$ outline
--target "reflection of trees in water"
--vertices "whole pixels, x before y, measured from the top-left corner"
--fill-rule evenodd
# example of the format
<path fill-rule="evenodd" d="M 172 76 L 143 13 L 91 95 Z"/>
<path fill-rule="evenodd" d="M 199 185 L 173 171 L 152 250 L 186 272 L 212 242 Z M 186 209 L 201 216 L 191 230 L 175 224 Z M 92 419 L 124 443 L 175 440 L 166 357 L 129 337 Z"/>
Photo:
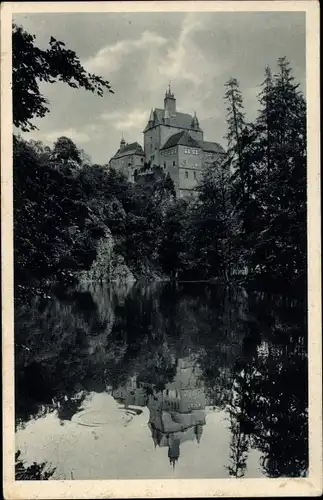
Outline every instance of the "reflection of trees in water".
<path fill-rule="evenodd" d="M 241 428 L 241 424 L 238 419 L 236 421 L 231 417 L 230 424 L 231 438 L 229 460 L 230 458 L 230 464 L 227 468 L 229 472 L 229 475 L 238 478 L 240 478 L 244 476 L 247 467 L 247 463 L 249 448 L 249 440 L 247 435 L 243 433 Z"/>
<path fill-rule="evenodd" d="M 218 392 L 218 399 L 213 396 L 215 402 L 221 397 L 219 388 L 229 385 L 230 367 L 241 343 L 240 339 L 236 342 L 231 325 L 235 318 L 224 299 L 222 291 L 218 291 L 213 287 L 168 284 L 151 287 L 134 286 L 128 287 L 101 287 L 90 285 L 79 290 L 57 290 L 58 298 L 49 303 L 36 298 L 31 308 L 20 307 L 16 312 L 16 411 L 18 419 L 25 420 L 38 413 L 43 405 L 53 410 L 52 399 L 61 401 L 66 395 L 70 402 L 74 394 L 83 389 L 96 390 L 108 384 L 115 388 L 125 383 L 128 377 L 134 374 L 149 388 L 161 390 L 174 376 L 178 358 L 194 354 L 198 357 L 209 392 Z M 223 316 L 228 317 L 231 322 L 223 320 Z"/>
<path fill-rule="evenodd" d="M 15 355 L 16 361 L 16 420 L 20 422 L 56 409 L 61 419 L 71 418 L 79 410 L 88 391 L 103 391 L 108 384 L 114 389 L 125 384 L 130 377 L 135 376 L 148 395 L 162 390 L 174 379 L 178 358 L 190 357 L 199 367 L 198 377 L 203 384 L 209 404 L 229 409 L 232 440 L 230 454 L 229 473 L 237 478 L 244 474 L 247 462 L 248 446 L 259 449 L 263 457 L 263 470 L 271 477 L 301 475 L 307 468 L 307 371 L 305 326 L 303 327 L 305 312 L 301 308 L 268 300 L 256 294 L 248 296 L 240 291 L 193 283 L 195 284 L 168 284 L 147 288 L 136 284 L 123 289 L 94 286 L 62 293 L 50 303 L 36 298 L 31 308 L 21 306 L 16 309 Z"/>
<path fill-rule="evenodd" d="M 306 333 L 304 322 L 304 311 L 298 307 L 275 307 L 263 301 L 255 305 L 260 318 L 265 310 L 266 321 L 261 342 L 257 342 L 253 349 L 249 348 L 248 355 L 237 363 L 231 404 L 229 408 L 232 436 L 230 462 L 230 473 L 243 474 L 245 449 L 249 440 L 252 447 L 257 448 L 262 453 L 261 466 L 268 477 L 297 477 L 306 475 L 308 464 L 307 380 Z M 243 444 L 240 453 L 238 449 L 239 443 Z M 263 324 L 259 322 L 259 329 L 262 330 Z"/>
<path fill-rule="evenodd" d="M 86 398 L 86 394 L 83 390 L 82 392 L 76 394 L 71 397 L 65 396 L 59 400 L 54 400 L 54 404 L 57 409 L 57 413 L 58 417 L 61 421 L 71 420 L 74 415 L 83 408 L 83 404 Z"/>
<path fill-rule="evenodd" d="M 61 401 L 66 395 L 70 401 L 74 394 L 82 389 L 82 382 L 88 378 L 98 377 L 97 383 L 102 385 L 104 378 L 104 360 L 101 349 L 102 343 L 106 343 L 111 327 L 111 315 L 108 310 L 103 317 L 98 313 L 99 308 L 89 291 L 81 292 L 74 290 L 56 290 L 57 298 L 49 302 L 35 297 L 31 307 L 21 305 L 15 309 L 15 373 L 16 395 L 16 423 L 27 420 L 32 416 L 39 416 L 44 413 L 44 405 L 47 412 L 56 409 L 57 405 L 52 400 Z"/>
<path fill-rule="evenodd" d="M 241 325 L 241 317 L 242 311 L 245 307 L 245 299 L 233 289 L 222 287 L 210 287 L 205 288 L 204 294 L 194 309 L 197 334 L 196 342 L 199 346 L 199 353 L 198 360 L 202 371 L 201 375 L 209 403 L 223 409 L 230 399 L 234 364 L 237 358 L 241 356 L 245 332 Z"/>

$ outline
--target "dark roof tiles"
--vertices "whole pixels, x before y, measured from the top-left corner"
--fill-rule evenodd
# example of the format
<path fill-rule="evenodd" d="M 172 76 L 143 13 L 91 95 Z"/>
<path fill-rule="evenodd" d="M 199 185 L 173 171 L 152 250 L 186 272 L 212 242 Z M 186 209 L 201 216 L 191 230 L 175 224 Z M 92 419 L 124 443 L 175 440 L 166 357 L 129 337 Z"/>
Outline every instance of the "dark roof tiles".
<path fill-rule="evenodd" d="M 216 153 L 225 154 L 225 151 L 221 145 L 215 142 L 203 141 L 199 141 L 201 146 L 202 150 L 206 152 L 211 152 Z"/>
<path fill-rule="evenodd" d="M 191 147 L 196 148 L 200 148 L 200 146 L 198 142 L 194 139 L 191 136 L 188 132 L 184 131 L 172 135 L 168 140 L 167 140 L 165 144 L 161 149 L 164 150 L 179 145 Z"/>
<path fill-rule="evenodd" d="M 135 142 L 130 144 L 126 144 L 124 147 L 120 148 L 114 156 L 113 158 L 118 158 L 134 154 L 142 156 L 144 156 L 144 154 L 143 150 L 141 146 L 138 142 Z"/>
<path fill-rule="evenodd" d="M 184 131 L 177 133 L 173 135 L 169 138 L 161 149 L 163 150 L 171 148 L 178 145 L 202 149 L 205 153 L 206 152 L 216 153 L 217 155 L 221 155 L 225 154 L 223 147 L 219 144 L 215 142 L 203 141 L 198 141 L 193 138 L 188 132 L 184 130 Z"/>
<path fill-rule="evenodd" d="M 192 123 L 193 117 L 189 114 L 177 112 L 174 116 L 170 116 L 169 120 L 168 125 L 189 130 L 193 130 Z M 164 116 L 165 110 L 160 108 L 156 108 L 153 113 L 154 118 L 153 125 L 154 127 L 160 124 L 164 124 Z M 150 129 L 149 121 L 144 131 L 144 132 Z M 198 127 L 196 130 L 200 130 Z"/>

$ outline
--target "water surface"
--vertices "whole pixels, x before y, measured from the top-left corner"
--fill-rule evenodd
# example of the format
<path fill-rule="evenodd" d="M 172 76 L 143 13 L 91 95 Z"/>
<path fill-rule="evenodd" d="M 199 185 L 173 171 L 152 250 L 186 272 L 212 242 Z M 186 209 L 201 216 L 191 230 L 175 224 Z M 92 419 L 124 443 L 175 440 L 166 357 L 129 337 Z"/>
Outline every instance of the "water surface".
<path fill-rule="evenodd" d="M 16 400 L 16 447 L 25 463 L 46 462 L 56 468 L 53 479 L 129 479 L 263 477 L 297 477 L 306 475 L 308 464 L 307 435 L 307 344 L 304 306 L 287 298 L 221 288 L 215 285 L 181 283 L 176 285 L 165 284 L 139 285 L 91 285 L 87 287 L 54 291 L 51 301 L 37 297 L 29 304 L 17 306 L 15 313 Z"/>

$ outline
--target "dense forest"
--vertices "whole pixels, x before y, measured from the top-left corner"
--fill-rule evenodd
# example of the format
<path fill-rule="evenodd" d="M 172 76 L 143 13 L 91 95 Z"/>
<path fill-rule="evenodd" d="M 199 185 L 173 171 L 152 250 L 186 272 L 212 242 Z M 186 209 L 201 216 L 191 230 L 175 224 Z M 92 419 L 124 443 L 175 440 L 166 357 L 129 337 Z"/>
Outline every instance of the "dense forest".
<path fill-rule="evenodd" d="M 234 77 L 225 84 L 224 97 L 227 107 L 227 152 L 224 162 L 207 167 L 197 188 L 193 203 L 176 198 L 172 180 L 168 177 L 157 180 L 154 186 L 132 185 L 119 173 L 103 165 L 92 164 L 90 158 L 67 137 L 58 137 L 53 147 L 15 135 L 13 145 L 15 283 L 20 290 L 28 283 L 40 287 L 54 280 L 66 281 L 76 280 L 79 272 L 89 269 L 97 257 L 98 246 L 109 232 L 114 241 L 114 254 L 122 257 L 136 279 L 158 276 L 164 279 L 191 280 L 211 280 L 227 283 L 236 280 L 257 286 L 305 285 L 306 272 L 306 103 L 286 58 L 280 58 L 274 73 L 267 66 L 263 82 L 259 87 L 259 110 L 257 118 L 251 123 L 246 120 L 239 83 Z M 75 53 L 52 37 L 48 50 L 40 50 L 35 44 L 35 38 L 14 24 L 13 31 L 13 119 L 15 126 L 24 131 L 33 130 L 32 118 L 44 116 L 49 110 L 48 101 L 39 91 L 38 82 L 64 81 L 72 87 L 85 89 L 102 96 L 104 91 L 113 92 L 109 83 L 85 71 Z"/>

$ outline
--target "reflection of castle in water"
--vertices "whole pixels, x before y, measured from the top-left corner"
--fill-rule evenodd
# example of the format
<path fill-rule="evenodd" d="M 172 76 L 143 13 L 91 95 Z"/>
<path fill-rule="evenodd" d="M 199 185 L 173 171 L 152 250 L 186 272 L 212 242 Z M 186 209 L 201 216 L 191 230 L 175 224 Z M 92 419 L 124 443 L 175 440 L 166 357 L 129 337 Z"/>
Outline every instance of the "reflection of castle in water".
<path fill-rule="evenodd" d="M 167 447 L 169 461 L 174 467 L 180 455 L 180 444 L 186 441 L 193 441 L 200 442 L 206 420 L 206 415 L 205 411 L 206 401 L 203 388 L 199 386 L 199 379 L 196 373 L 198 369 L 190 359 L 179 359 L 174 380 L 166 385 L 165 390 L 157 392 L 152 390 L 153 394 L 148 394 L 146 389 L 137 382 L 136 377 L 132 377 L 125 386 L 113 391 L 113 397 L 127 406 L 147 406 L 149 410 L 149 426 L 155 447 Z"/>

